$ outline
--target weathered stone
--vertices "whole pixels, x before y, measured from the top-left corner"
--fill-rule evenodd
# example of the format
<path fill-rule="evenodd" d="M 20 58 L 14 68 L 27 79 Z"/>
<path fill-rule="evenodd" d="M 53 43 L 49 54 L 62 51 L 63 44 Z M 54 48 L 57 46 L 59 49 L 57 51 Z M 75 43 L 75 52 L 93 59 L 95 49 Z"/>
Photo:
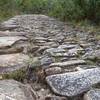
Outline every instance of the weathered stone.
<path fill-rule="evenodd" d="M 62 35 L 64 34 L 56 34 L 56 37 L 55 38 L 57 42 L 61 44 L 62 42 L 63 44 L 63 40 L 66 38 Z"/>
<path fill-rule="evenodd" d="M 41 66 L 41 62 L 38 57 L 33 57 L 35 58 L 31 58 L 29 61 L 30 66 L 29 67 L 33 69 L 36 68 L 37 68 Z"/>
<path fill-rule="evenodd" d="M 49 42 L 53 40 L 54 39 L 50 39 L 42 37 L 35 37 L 34 39 L 37 41 L 45 41 Z"/>
<path fill-rule="evenodd" d="M 24 36 L 28 34 L 27 32 L 18 32 L 14 31 L 16 32 L 12 31 L 0 31 L 0 37 L 9 36 Z"/>
<path fill-rule="evenodd" d="M 0 82 L 0 100 L 36 100 L 34 99 L 36 98 L 32 97 L 31 90 L 27 87 L 19 82 L 12 80 L 3 80 L 1 81 Z"/>
<path fill-rule="evenodd" d="M 84 100 L 100 100 L 100 89 L 93 89 L 89 91 L 84 95 Z"/>
<path fill-rule="evenodd" d="M 26 55 L 19 53 L 15 53 L 17 54 L 12 54 L 0 55 L 0 74 L 1 74 L 14 71 L 16 70 L 20 70 L 19 69 L 27 66 L 27 62 L 26 64 L 27 60 L 29 60 L 29 59 L 28 55 Z"/>
<path fill-rule="evenodd" d="M 92 53 L 94 52 L 93 49 L 89 48 L 85 49 L 85 51 L 86 53 L 81 57 L 84 59 L 92 58 L 91 57 Z"/>
<path fill-rule="evenodd" d="M 38 46 L 31 46 L 28 51 L 28 52 L 33 53 L 37 51 L 40 47 Z"/>
<path fill-rule="evenodd" d="M 15 53 L 19 53 L 23 51 L 23 48 L 10 48 L 6 49 L 1 49 L 0 51 L 0 55 L 5 54 L 10 54 Z"/>
<path fill-rule="evenodd" d="M 51 48 L 49 49 L 48 49 L 44 52 L 47 53 L 48 53 L 52 55 L 52 54 L 57 53 L 65 52 L 65 50 L 61 48 Z"/>
<path fill-rule="evenodd" d="M 61 45 L 57 48 L 67 49 L 71 49 L 77 47 L 77 45 L 73 44 L 68 44 L 64 45 Z"/>
<path fill-rule="evenodd" d="M 55 66 L 63 67 L 75 65 L 79 65 L 87 63 L 83 60 L 70 60 L 72 61 L 60 62 L 50 64 L 50 67 L 55 67 L 53 66 L 57 67 Z"/>
<path fill-rule="evenodd" d="M 40 60 L 41 62 L 42 67 L 44 65 L 49 65 L 54 62 L 52 58 L 48 56 L 43 56 L 43 58 L 42 56 Z"/>
<path fill-rule="evenodd" d="M 84 53 L 84 49 L 80 47 L 78 48 L 73 48 L 68 51 L 68 54 L 71 55 L 78 55 L 78 53 Z"/>
<path fill-rule="evenodd" d="M 84 56 L 85 59 L 94 60 L 100 60 L 100 50 L 95 50 L 94 52 L 86 53 Z"/>
<path fill-rule="evenodd" d="M 100 69 L 98 68 L 92 68 L 94 69 L 89 69 L 80 71 L 67 73 L 61 74 L 52 75 L 47 77 L 46 78 L 47 83 L 48 83 L 54 92 L 60 95 L 69 96 L 75 96 L 84 92 L 85 92 L 90 89 L 91 86 L 100 82 L 100 76 L 99 78 L 100 74 Z"/>
<path fill-rule="evenodd" d="M 37 51 L 37 53 L 42 54 L 43 54 L 44 51 L 50 47 L 48 46 L 41 46 Z"/>
<path fill-rule="evenodd" d="M 80 46 L 84 48 L 91 46 L 93 44 L 89 43 L 85 42 L 86 43 L 80 43 Z"/>
<path fill-rule="evenodd" d="M 0 48 L 3 48 L 11 46 L 16 42 L 20 40 L 27 40 L 27 38 L 19 36 L 16 36 L 12 37 L 14 36 L 10 36 L 8 37 L 0 37 Z"/>
<path fill-rule="evenodd" d="M 19 27 L 20 26 L 14 25 L 2 25 L 0 28 L 0 29 L 5 31 L 6 30 L 12 30 Z"/>
<path fill-rule="evenodd" d="M 75 57 L 75 54 L 62 53 L 52 53 L 51 55 L 54 57 L 70 57 L 68 58 L 72 57 Z"/>
<path fill-rule="evenodd" d="M 69 100 L 65 97 L 55 96 L 49 96 L 45 97 L 45 100 Z"/>
<path fill-rule="evenodd" d="M 17 47 L 21 48 L 22 47 L 27 49 L 31 48 L 30 47 L 29 48 L 30 44 L 27 40 L 22 40 L 24 39 L 16 41 L 13 45 L 12 43 L 12 47 L 14 47 L 19 48 Z"/>
<path fill-rule="evenodd" d="M 42 44 L 46 43 L 47 42 L 43 40 L 39 40 L 34 42 L 35 43 L 37 43 L 41 45 Z"/>
<path fill-rule="evenodd" d="M 45 72 L 47 76 L 51 75 L 58 74 L 62 72 L 62 69 L 59 67 L 51 67 L 53 68 L 49 68 L 45 69 Z"/>
<path fill-rule="evenodd" d="M 48 46 L 52 48 L 54 48 L 58 46 L 58 44 L 54 42 L 47 42 L 42 45 L 43 46 Z"/>

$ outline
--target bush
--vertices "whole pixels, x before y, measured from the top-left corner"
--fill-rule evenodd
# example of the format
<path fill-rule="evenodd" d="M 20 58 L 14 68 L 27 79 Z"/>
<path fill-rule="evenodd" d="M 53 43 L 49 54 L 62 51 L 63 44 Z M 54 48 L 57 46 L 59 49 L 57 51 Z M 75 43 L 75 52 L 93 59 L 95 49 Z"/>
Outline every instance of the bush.
<path fill-rule="evenodd" d="M 62 20 L 72 20 L 76 21 L 85 20 L 89 20 L 93 22 L 98 23 L 100 22 L 100 0 L 1 0 L 0 3 L 0 16 L 1 18 L 5 17 L 4 18 L 18 14 L 23 13 L 28 14 L 26 13 L 31 14 L 44 14 L 56 17 L 61 19 Z"/>
<path fill-rule="evenodd" d="M 100 22 L 100 9 L 99 11 L 100 7 L 100 0 L 61 0 L 63 1 L 59 0 L 55 0 L 57 1 L 53 3 L 55 3 L 50 13 L 52 16 L 55 16 L 59 18 L 59 17 L 63 20 L 69 19 L 72 20 L 78 21 L 88 19 L 86 20 L 90 20 L 97 23 L 98 22 Z"/>
<path fill-rule="evenodd" d="M 16 5 L 14 1 L 15 0 L 1 0 L 0 3 L 0 19 L 9 17 L 10 16 L 11 16 L 15 15 L 15 11 Z"/>

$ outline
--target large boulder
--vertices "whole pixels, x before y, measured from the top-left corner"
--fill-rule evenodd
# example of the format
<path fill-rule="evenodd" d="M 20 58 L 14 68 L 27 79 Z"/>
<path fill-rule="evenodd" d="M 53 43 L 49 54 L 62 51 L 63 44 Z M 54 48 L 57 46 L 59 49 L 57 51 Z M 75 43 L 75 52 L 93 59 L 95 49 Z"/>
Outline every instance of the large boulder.
<path fill-rule="evenodd" d="M 70 96 L 75 96 L 79 94 L 83 94 L 81 93 L 85 92 L 90 89 L 91 86 L 95 84 L 100 82 L 100 68 L 94 68 L 92 69 L 82 70 L 80 71 L 67 73 L 61 74 L 52 75 L 47 77 L 46 78 L 47 83 L 48 83 L 54 92 L 60 95 L 67 96 L 72 97 Z"/>
<path fill-rule="evenodd" d="M 100 89 L 93 89 L 89 91 L 84 95 L 84 100 L 100 100 Z"/>
<path fill-rule="evenodd" d="M 1 74 L 5 73 L 10 72 L 21 69 L 22 68 L 27 66 L 27 61 L 29 60 L 29 56 L 27 55 L 26 55 L 19 53 L 15 53 L 17 54 L 12 54 L 0 55 L 0 74 Z"/>
<path fill-rule="evenodd" d="M 31 90 L 30 89 L 21 83 L 13 80 L 3 80 L 1 81 L 0 82 L 0 100 L 36 100 L 32 97 Z"/>

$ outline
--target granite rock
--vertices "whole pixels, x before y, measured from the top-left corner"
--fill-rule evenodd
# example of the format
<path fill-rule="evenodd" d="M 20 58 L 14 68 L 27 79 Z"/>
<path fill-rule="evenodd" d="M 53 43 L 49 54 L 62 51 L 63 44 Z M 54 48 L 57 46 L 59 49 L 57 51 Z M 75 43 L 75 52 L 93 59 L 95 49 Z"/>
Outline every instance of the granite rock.
<path fill-rule="evenodd" d="M 46 80 L 50 87 L 52 88 L 53 92 L 57 93 L 57 94 L 65 96 L 69 96 L 69 97 L 78 95 L 83 93 L 89 90 L 91 86 L 100 82 L 100 69 L 98 68 L 94 68 L 92 69 L 82 70 L 80 71 L 67 73 L 59 74 L 48 76 L 47 75 Z"/>

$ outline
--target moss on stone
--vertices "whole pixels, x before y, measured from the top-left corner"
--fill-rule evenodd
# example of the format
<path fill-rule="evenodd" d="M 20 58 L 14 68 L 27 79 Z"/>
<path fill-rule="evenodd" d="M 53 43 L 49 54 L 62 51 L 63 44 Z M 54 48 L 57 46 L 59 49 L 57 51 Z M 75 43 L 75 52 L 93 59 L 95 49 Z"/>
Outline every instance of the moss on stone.
<path fill-rule="evenodd" d="M 8 74 L 3 74 L 2 77 L 4 79 L 15 79 L 15 80 L 23 82 L 26 77 L 26 70 L 25 69 L 22 69 L 15 71 Z"/>

